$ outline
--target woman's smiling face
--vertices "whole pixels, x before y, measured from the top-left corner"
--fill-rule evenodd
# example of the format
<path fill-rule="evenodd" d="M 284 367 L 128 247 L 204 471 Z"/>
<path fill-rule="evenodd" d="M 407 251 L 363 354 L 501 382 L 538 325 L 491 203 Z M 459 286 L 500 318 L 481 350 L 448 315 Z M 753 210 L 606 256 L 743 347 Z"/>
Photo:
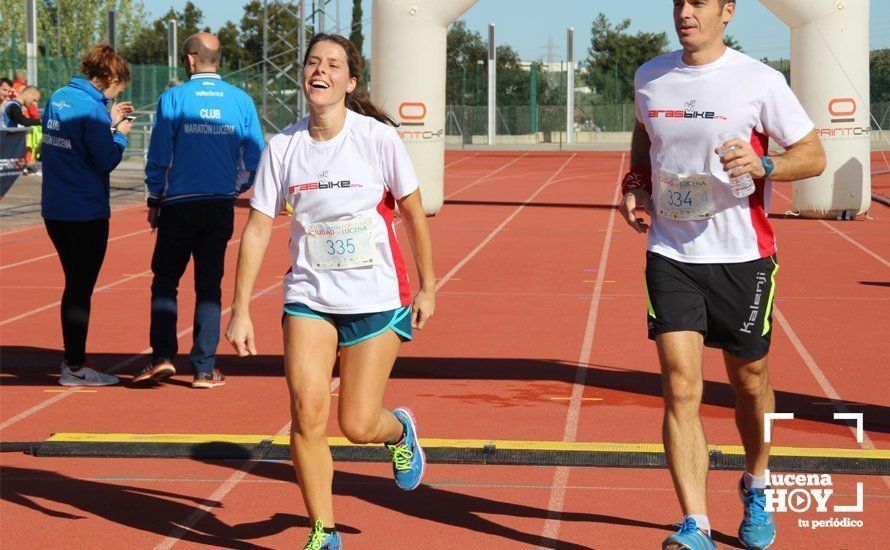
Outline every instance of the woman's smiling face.
<path fill-rule="evenodd" d="M 342 47 L 334 42 L 326 40 L 321 40 L 315 44 L 309 52 L 303 72 L 303 85 L 304 93 L 310 105 L 317 108 L 345 103 L 345 96 L 354 90 L 357 82 L 355 77 L 350 75 L 346 52 Z"/>

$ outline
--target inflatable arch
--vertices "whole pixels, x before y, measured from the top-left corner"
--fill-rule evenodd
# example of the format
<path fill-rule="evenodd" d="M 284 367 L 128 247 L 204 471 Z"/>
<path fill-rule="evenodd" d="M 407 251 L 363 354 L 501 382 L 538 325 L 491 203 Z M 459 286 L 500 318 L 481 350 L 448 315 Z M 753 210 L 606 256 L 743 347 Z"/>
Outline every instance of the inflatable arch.
<path fill-rule="evenodd" d="M 821 176 L 793 183 L 793 205 L 803 216 L 823 218 L 852 217 L 867 211 L 871 200 L 870 155 L 869 41 L 868 36 L 869 0 L 760 0 L 762 4 L 791 28 L 792 88 L 814 122 L 826 150 L 827 168 Z M 401 121 L 400 134 L 414 163 L 421 184 L 426 214 L 435 214 L 442 208 L 444 179 L 446 28 L 474 4 L 476 0 L 374 0 L 372 8 L 372 99 Z"/>

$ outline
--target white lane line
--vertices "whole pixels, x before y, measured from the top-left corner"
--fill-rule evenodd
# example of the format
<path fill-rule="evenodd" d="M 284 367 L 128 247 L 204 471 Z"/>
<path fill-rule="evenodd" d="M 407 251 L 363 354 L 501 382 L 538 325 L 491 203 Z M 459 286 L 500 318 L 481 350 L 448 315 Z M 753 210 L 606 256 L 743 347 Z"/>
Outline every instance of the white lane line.
<path fill-rule="evenodd" d="M 42 229 L 44 227 L 41 221 L 37 223 L 23 227 L 6 231 L 0 231 L 0 236 L 5 238 L 20 233 Z M 145 203 L 125 205 L 112 209 L 112 214 L 124 215 L 120 213 L 139 208 L 145 208 Z M 0 243 L 0 247 L 9 245 L 15 242 L 22 242 L 20 241 L 8 242 Z"/>
<path fill-rule="evenodd" d="M 24 411 L 0 424 L 0 431 L 20 421 L 74 393 L 82 388 L 76 387 L 72 387 Z M 150 354 L 152 348 L 149 347 L 115 364 L 104 372 L 111 374 L 116 373 Z M 252 301 L 261 296 L 266 295 L 267 291 L 271 290 L 281 285 L 281 281 L 279 281 L 262 290 L 253 294 L 250 299 Z M 177 333 L 177 339 L 181 338 L 194 331 L 192 326 L 182 330 Z M 221 311 L 221 317 L 225 317 L 231 310 L 231 306 Z"/>
<path fill-rule="evenodd" d="M 855 246 L 882 264 L 886 267 L 890 268 L 890 261 L 889 261 L 870 249 L 860 243 L 848 235 L 840 231 L 824 220 L 815 220 L 817 221 L 825 226 L 835 233 Z M 777 194 L 789 202 L 793 204 L 793 200 L 777 190 L 772 191 Z"/>
<path fill-rule="evenodd" d="M 538 195 L 548 187 L 558 175 L 577 154 L 572 154 L 553 174 L 552 176 L 521 204 L 478 245 L 449 271 L 437 284 L 435 288 L 437 290 L 449 280 L 480 251 L 511 221 Z"/>
<path fill-rule="evenodd" d="M 204 518 L 211 509 L 216 508 L 217 503 L 221 502 L 250 472 L 261 461 L 255 460 L 245 460 L 243 464 L 204 501 L 176 528 L 161 542 L 154 547 L 155 550 L 168 550 L 174 546 Z M 335 392 L 339 386 L 340 378 L 333 378 L 330 385 L 330 391 Z M 288 434 L 291 423 L 289 422 L 276 433 L 277 436 Z"/>
<path fill-rule="evenodd" d="M 18 422 L 74 393 L 75 387 L 63 392 L 26 410 L 0 424 L 0 431 Z M 112 374 L 125 368 L 142 358 L 152 350 L 149 347 L 112 366 L 107 372 Z M 524 154 L 512 161 L 478 179 L 467 186 L 456 191 L 448 196 L 452 196 L 467 188 L 483 181 L 488 177 L 496 173 L 501 171 L 520 159 L 526 155 Z M 280 285 L 282 281 L 278 281 L 265 289 L 255 292 L 251 299 L 252 300 L 259 296 L 264 294 Z M 451 272 L 437 284 L 436 289 L 440 288 L 453 274 Z M 178 339 L 191 332 L 193 328 L 187 328 L 177 334 Z M 467 255 L 460 265 L 464 265 L 468 261 L 471 256 Z M 57 305 L 61 302 L 57 302 L 48 306 L 44 306 L 41 310 Z M 276 225 L 275 228 L 284 227 L 290 222 Z M 227 315 L 231 308 L 226 308 L 221 315 Z M 469 254 L 474 255 L 482 247 L 478 247 Z M 230 245 L 240 242 L 240 238 L 229 243 Z M 147 272 L 141 274 L 137 274 L 130 278 L 135 278 L 142 275 Z M 117 285 L 125 281 L 119 281 Z"/>
<path fill-rule="evenodd" d="M 487 180 L 496 174 L 504 170 L 513 164 L 525 157 L 528 153 L 524 153 L 504 165 L 486 174 L 469 184 L 460 188 L 446 196 L 445 199 L 446 200 L 461 192 Z"/>
<path fill-rule="evenodd" d="M 13 424 L 67 397 L 75 392 L 76 388 L 70 388 L 61 393 L 60 393 L 24 411 L 0 424 L 0 431 Z"/>
<path fill-rule="evenodd" d="M 523 154 L 504 165 L 488 173 L 469 184 L 453 192 L 446 197 L 447 199 L 465 190 L 485 181 L 492 176 L 504 170 L 528 154 L 523 152 Z M 0 322 L 0 326 L 3 326 L 55 307 L 61 304 L 61 300 L 36 308 Z M 96 288 L 94 292 L 100 292 L 151 273 L 149 269 L 101 287 Z M 42 257 L 9 265 L 4 267 L 11 267 L 36 260 L 55 256 L 55 254 L 51 254 Z M 241 241 L 239 239 L 228 244 L 233 244 Z M 117 238 L 123 238 L 123 236 Z"/>
<path fill-rule="evenodd" d="M 0 424 L 0 431 L 28 417 L 76 392 L 78 388 L 73 387 L 24 411 L 5 421 Z M 123 369 L 139 360 L 152 351 L 150 347 L 117 363 L 107 370 L 108 373 L 113 374 Z M 282 281 L 277 281 L 276 283 L 254 294 L 250 299 L 251 301 L 280 285 Z M 192 332 L 193 327 L 189 327 L 176 334 L 178 339 Z M 231 311 L 231 307 L 225 309 L 221 312 L 221 316 L 225 316 Z M 289 225 L 290 222 L 276 225 L 273 229 Z M 230 245 L 240 242 L 240 238 L 229 242 Z"/>
<path fill-rule="evenodd" d="M 52 252 L 54 253 L 47 254 L 37 257 L 13 263 L 0 266 L 0 271 L 14 267 L 24 265 L 45 259 L 55 257 L 57 257 L 58 253 Z M 108 239 L 108 242 L 112 242 L 141 234 L 148 233 L 150 229 L 141 230 L 121 235 Z"/>
<path fill-rule="evenodd" d="M 890 268 L 890 261 L 889 261 L 857 241 L 848 235 L 838 230 L 834 227 L 823 220 L 818 220 L 832 231 L 869 255 L 881 263 L 886 267 Z"/>
<path fill-rule="evenodd" d="M 444 165 L 444 168 L 447 168 L 453 166 L 462 162 L 469 159 L 477 157 L 480 153 L 474 153 L 476 154 L 466 156 L 456 160 Z"/>
<path fill-rule="evenodd" d="M 823 392 L 832 402 L 838 413 L 850 413 L 851 411 L 807 349 L 789 323 L 786 318 L 777 307 L 773 308 L 773 314 L 781 327 L 821 388 Z M 875 450 L 875 446 L 867 433 L 863 433 L 863 439 L 859 446 L 864 449 Z M 890 489 L 890 476 L 882 476 L 886 486 Z M 849 427 L 855 439 L 857 432 L 854 426 Z"/>
<path fill-rule="evenodd" d="M 0 431 L 72 394 L 76 388 L 71 388 L 65 392 L 61 393 L 26 410 L 0 424 Z M 112 374 L 121 370 L 129 366 L 142 358 L 151 351 L 150 347 L 112 366 L 107 372 Z M 504 169 L 526 155 L 524 154 L 512 161 L 470 184 L 473 185 L 482 181 L 487 177 Z M 267 288 L 254 293 L 251 300 L 266 293 L 280 285 L 282 281 L 278 281 Z M 479 246 L 460 262 L 458 266 L 463 266 L 473 256 L 491 239 L 489 237 L 484 244 Z M 452 269 L 446 277 L 440 280 L 436 287 L 438 289 L 448 281 L 453 275 L 456 269 Z M 191 327 L 179 332 L 177 336 L 179 338 L 191 332 Z M 519 207 L 507 221 L 511 220 L 523 207 Z M 289 222 L 277 225 L 272 229 L 287 226 Z M 232 308 L 226 308 L 222 313 L 223 316 L 229 313 Z M 240 238 L 229 242 L 230 245 L 240 242 Z M 451 196 L 465 189 L 466 187 L 453 192 Z M 130 278 L 135 278 L 143 274 L 138 274 Z M 117 284 L 124 282 L 120 280 Z M 534 195 L 528 199 L 533 199 Z M 57 301 L 54 305 L 59 305 Z M 52 305 L 43 308 L 52 307 Z M 505 222 L 501 227 L 507 223 Z"/>
<path fill-rule="evenodd" d="M 4 320 L 0 323 L 0 327 L 28 317 L 55 307 L 60 305 L 62 301 L 57 301 L 52 303 L 30 310 L 16 316 Z M 119 285 L 141 277 L 151 272 L 151 269 L 139 273 L 130 275 L 114 282 L 97 288 L 93 291 L 96 293 L 104 291 Z"/>
<path fill-rule="evenodd" d="M 583 343 L 581 348 L 564 429 L 563 441 L 572 441 L 576 439 L 587 371 L 595 335 L 599 303 L 601 299 L 614 225 L 616 211 L 613 207 L 610 213 L 607 229 L 600 257 L 596 281 L 589 310 Z M 568 485 L 569 467 L 556 467 L 548 505 L 548 516 L 545 523 L 542 535 L 542 540 L 558 540 L 561 520 L 560 518 L 564 503 Z M 622 153 L 614 194 L 611 204 L 617 204 L 625 157 Z"/>
<path fill-rule="evenodd" d="M 62 301 L 55 302 L 39 307 L 10 318 L 0 321 L 0 326 L 6 325 L 60 305 Z M 129 275 L 121 279 L 95 289 L 94 293 L 101 292 L 152 273 L 150 269 L 138 273 Z M 241 242 L 241 238 L 229 241 L 227 247 Z M 272 227 L 275 229 L 289 225 L 289 221 Z"/>
<path fill-rule="evenodd" d="M 239 470 L 234 473 L 203 503 L 183 522 L 182 526 L 177 528 L 162 542 L 155 546 L 155 550 L 169 550 L 208 513 L 215 503 L 221 501 L 236 485 L 242 481 L 258 461 L 246 461 Z M 444 285 L 459 268 L 464 265 L 491 240 L 492 234 L 465 257 L 444 277 L 437 284 L 437 289 Z M 521 206 L 494 231 L 497 232 L 521 211 L 524 206 Z M 530 201 L 550 183 L 548 182 L 541 186 L 526 202 Z M 331 385 L 331 393 L 335 392 L 339 384 L 339 379 L 335 378 Z M 575 155 L 571 156 L 557 171 L 554 175 L 558 174 Z M 278 434 L 286 433 L 290 424 L 289 422 Z"/>

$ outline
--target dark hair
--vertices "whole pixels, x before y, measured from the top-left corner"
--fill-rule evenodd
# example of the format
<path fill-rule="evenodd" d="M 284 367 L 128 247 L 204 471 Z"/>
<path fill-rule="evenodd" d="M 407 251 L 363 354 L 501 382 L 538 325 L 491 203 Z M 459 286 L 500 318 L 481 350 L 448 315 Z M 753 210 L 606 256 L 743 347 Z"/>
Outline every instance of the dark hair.
<path fill-rule="evenodd" d="M 102 90 L 109 88 L 113 80 L 128 83 L 132 80 L 128 62 L 117 54 L 115 50 L 106 44 L 100 44 L 93 47 L 82 60 L 81 69 L 84 75 L 90 80 L 96 79 L 100 81 Z"/>
<path fill-rule="evenodd" d="M 324 41 L 330 41 L 342 47 L 346 54 L 349 76 L 356 79 L 356 86 L 354 90 L 346 95 L 345 102 L 347 108 L 360 114 L 374 118 L 382 123 L 397 127 L 399 124 L 383 110 L 372 102 L 363 91 L 362 72 L 362 63 L 360 54 L 352 42 L 341 35 L 320 33 L 314 36 L 306 46 L 303 62 L 303 67 L 307 65 L 310 52 L 315 44 Z"/>
<path fill-rule="evenodd" d="M 9 78 L 4 77 L 0 77 L 0 83 L 5 84 L 12 87 L 13 83 Z"/>

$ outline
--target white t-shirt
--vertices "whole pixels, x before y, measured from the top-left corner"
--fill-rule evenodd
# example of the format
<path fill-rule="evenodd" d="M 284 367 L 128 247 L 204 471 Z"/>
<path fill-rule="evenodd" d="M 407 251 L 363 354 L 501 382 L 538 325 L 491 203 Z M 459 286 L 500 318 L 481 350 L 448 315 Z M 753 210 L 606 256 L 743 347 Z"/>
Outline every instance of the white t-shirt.
<path fill-rule="evenodd" d="M 737 51 L 727 48 L 721 58 L 704 66 L 690 66 L 681 61 L 682 50 L 659 56 L 642 65 L 635 75 L 636 116 L 645 126 L 652 144 L 650 155 L 653 172 L 653 216 L 648 242 L 649 250 L 676 260 L 691 263 L 734 263 L 750 261 L 769 256 L 777 251 L 774 234 L 767 218 L 771 188 L 770 181 L 755 180 L 756 192 L 741 200 L 732 195 L 729 179 L 714 149 L 722 143 L 718 136 L 725 131 L 737 139 L 749 140 L 759 155 L 767 154 L 769 137 L 785 147 L 795 144 L 813 129 L 814 125 L 789 87 L 781 73 Z M 671 200 L 657 176 L 660 170 L 675 175 L 704 174 L 709 176 L 715 214 L 708 220 L 680 221 L 658 214 L 659 206 Z"/>
<path fill-rule="evenodd" d="M 403 143 L 393 128 L 369 117 L 348 110 L 344 127 L 332 140 L 315 142 L 308 133 L 308 116 L 272 138 L 261 155 L 250 206 L 273 218 L 289 203 L 293 209 L 290 248 L 292 265 L 284 280 L 285 303 L 299 302 L 317 311 L 339 314 L 371 313 L 395 309 L 411 303 L 407 271 L 394 229 L 395 201 L 413 193 L 420 186 Z M 340 260 L 357 262 L 357 267 L 329 268 Z"/>

